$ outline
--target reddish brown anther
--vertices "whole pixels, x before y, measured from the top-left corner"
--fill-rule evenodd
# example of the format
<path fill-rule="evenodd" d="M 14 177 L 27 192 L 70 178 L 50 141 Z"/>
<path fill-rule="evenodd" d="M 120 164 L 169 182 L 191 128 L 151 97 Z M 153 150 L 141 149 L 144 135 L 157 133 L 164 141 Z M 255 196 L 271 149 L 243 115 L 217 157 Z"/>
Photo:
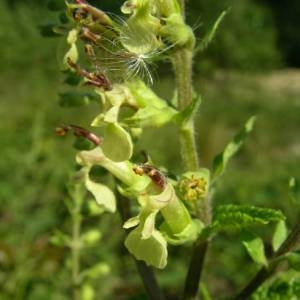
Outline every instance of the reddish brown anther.
<path fill-rule="evenodd" d="M 93 85 L 97 87 L 103 88 L 105 90 L 111 90 L 111 85 L 107 77 L 103 73 L 99 72 L 89 72 L 86 70 L 81 68 L 68 57 L 67 60 L 67 61 L 71 68 L 75 70 L 77 73 L 79 75 L 85 78 L 87 82 L 87 84 Z"/>
<path fill-rule="evenodd" d="M 101 38 L 101 36 L 92 32 L 89 28 L 85 27 L 83 27 L 82 30 L 80 37 L 83 40 L 94 43 L 94 44 L 98 42 L 97 41 Z"/>
<path fill-rule="evenodd" d="M 98 144 L 99 146 L 102 142 L 102 141 L 99 137 L 94 134 L 90 132 L 84 128 L 77 125 L 74 125 L 71 124 L 67 125 L 62 125 L 61 127 L 57 127 L 56 130 L 56 134 L 60 136 L 64 136 L 65 135 L 70 131 L 72 131 L 75 136 L 79 137 L 83 137 L 87 139 L 97 146 Z"/>
<path fill-rule="evenodd" d="M 145 175 L 149 176 L 153 183 L 163 189 L 166 185 L 167 184 L 167 180 L 165 176 L 155 167 L 150 165 L 147 163 L 143 164 L 139 164 L 133 168 L 133 171 L 138 175 L 143 176 L 141 175 Z"/>

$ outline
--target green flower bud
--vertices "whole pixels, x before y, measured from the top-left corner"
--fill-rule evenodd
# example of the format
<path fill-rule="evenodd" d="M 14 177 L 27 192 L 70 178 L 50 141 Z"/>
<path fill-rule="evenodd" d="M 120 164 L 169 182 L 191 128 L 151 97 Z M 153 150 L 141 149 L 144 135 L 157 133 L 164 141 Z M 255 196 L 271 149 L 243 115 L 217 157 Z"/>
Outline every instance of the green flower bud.
<path fill-rule="evenodd" d="M 66 69 L 70 68 L 69 67 L 68 60 L 70 60 L 75 63 L 76 62 L 78 61 L 79 55 L 78 50 L 76 44 L 78 37 L 78 31 L 77 29 L 73 29 L 68 33 L 67 42 L 70 46 L 69 50 L 67 52 L 64 57 L 63 62 Z"/>
<path fill-rule="evenodd" d="M 178 46 L 182 47 L 186 47 L 190 49 L 193 49 L 195 44 L 195 37 L 193 32 L 191 28 L 187 25 L 185 23 L 181 15 L 179 14 L 171 14 L 171 15 L 164 19 L 165 20 L 165 24 L 161 29 L 160 34 L 171 42 Z"/>
<path fill-rule="evenodd" d="M 178 183 L 177 188 L 178 194 L 181 199 L 187 201 L 195 201 L 203 199 L 207 196 L 209 189 L 209 183 L 210 175 L 209 170 L 205 169 L 200 169 L 199 171 L 195 172 L 190 172 L 184 173 Z"/>

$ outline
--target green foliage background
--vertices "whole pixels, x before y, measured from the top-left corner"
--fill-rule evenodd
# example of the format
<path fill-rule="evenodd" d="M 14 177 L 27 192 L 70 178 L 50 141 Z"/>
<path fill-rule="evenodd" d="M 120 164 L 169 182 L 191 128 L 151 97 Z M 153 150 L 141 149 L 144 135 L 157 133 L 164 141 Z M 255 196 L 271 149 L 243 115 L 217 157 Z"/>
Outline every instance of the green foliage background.
<path fill-rule="evenodd" d="M 0 299 L 56 299 L 70 299 L 70 294 L 67 251 L 50 245 L 48 239 L 57 227 L 68 230 L 70 223 L 63 200 L 66 196 L 66 185 L 73 170 L 75 150 L 71 148 L 72 138 L 61 140 L 53 134 L 57 124 L 73 122 L 87 127 L 97 106 L 65 109 L 59 107 L 57 94 L 64 91 L 59 66 L 65 47 L 63 40 L 41 38 L 37 26 L 57 19 L 57 15 L 46 10 L 44 1 L 0 1 L 0 137 L 1 149 L 0 172 Z M 216 196 L 217 203 L 234 203 L 251 204 L 282 209 L 287 215 L 289 224 L 293 223 L 293 210 L 288 200 L 287 189 L 289 176 L 300 177 L 300 142 L 299 138 L 300 120 L 299 108 L 300 90 L 300 71 L 279 69 L 285 66 L 299 66 L 298 57 L 300 41 L 295 37 L 299 29 L 299 20 L 289 16 L 288 11 L 294 16 L 300 6 L 296 1 L 291 1 L 289 6 L 271 5 L 266 1 L 203 0 L 188 2 L 190 24 L 195 27 L 200 40 L 222 10 L 230 7 L 230 11 L 210 49 L 195 59 L 195 82 L 204 99 L 197 123 L 197 137 L 203 166 L 210 166 L 214 157 L 251 114 L 258 114 L 258 125 L 246 145 L 230 166 Z M 96 284 L 98 299 L 145 299 L 140 281 L 135 274 L 135 266 L 120 242 L 123 237 L 118 216 L 104 215 L 101 219 L 93 218 L 85 224 L 103 228 L 104 242 L 97 248 L 88 250 L 84 263 L 89 265 L 105 259 L 112 267 L 112 273 Z M 215 296 L 224 295 L 244 283 L 255 268 L 240 245 L 236 243 L 236 234 L 227 233 L 213 244 L 206 268 L 209 272 L 205 279 Z M 162 129 L 159 141 L 155 130 L 146 130 L 137 148 L 147 150 L 158 165 L 167 167 L 172 172 L 180 171 L 178 143 L 175 130 L 170 126 Z M 183 249 L 172 248 L 168 268 L 158 275 L 169 295 L 176 295 L 174 288 L 182 282 L 187 259 Z M 157 91 L 168 99 L 173 92 L 173 82 L 169 76 L 170 70 L 168 65 L 164 65 L 162 71 L 164 78 L 155 84 Z M 108 9 L 113 2 L 115 12 L 122 1 L 93 1 Z M 240 272 L 240 264 L 250 265 Z M 262 232 L 266 238 L 270 238 L 270 232 Z M 275 281 L 274 291 L 278 285 Z"/>

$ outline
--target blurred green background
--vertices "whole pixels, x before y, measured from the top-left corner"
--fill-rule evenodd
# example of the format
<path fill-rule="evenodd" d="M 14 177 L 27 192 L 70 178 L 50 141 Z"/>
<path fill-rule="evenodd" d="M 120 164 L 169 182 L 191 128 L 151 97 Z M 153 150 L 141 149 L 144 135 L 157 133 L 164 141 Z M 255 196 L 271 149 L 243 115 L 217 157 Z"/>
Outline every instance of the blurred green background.
<path fill-rule="evenodd" d="M 38 26 L 57 21 L 57 13 L 47 10 L 46 1 L 30 0 L 24 1 L 1 0 L 0 5 L 0 141 L 1 145 L 0 180 L 0 300 L 47 299 L 71 299 L 70 276 L 68 269 L 68 251 L 51 245 L 48 240 L 56 228 L 70 230 L 70 221 L 63 200 L 66 196 L 66 184 L 74 169 L 74 155 L 76 151 L 71 147 L 72 139 L 61 140 L 54 135 L 56 125 L 63 123 L 73 123 L 87 126 L 95 115 L 96 106 L 76 108 L 63 108 L 58 105 L 58 94 L 66 90 L 59 68 L 64 49 L 64 40 L 58 38 L 46 39 L 39 34 Z M 200 40 L 222 11 L 229 8 L 229 12 L 210 48 L 195 58 L 195 86 L 202 95 L 204 100 L 197 117 L 197 139 L 202 165 L 209 167 L 214 156 L 221 151 L 226 143 L 250 115 L 256 114 L 258 118 L 257 126 L 243 149 L 232 162 L 215 196 L 216 203 L 242 203 L 282 209 L 288 217 L 288 225 L 293 224 L 295 216 L 287 192 L 288 180 L 292 176 L 300 179 L 300 68 L 300 2 L 296 0 L 288 1 L 189 0 L 187 5 L 189 21 Z M 105 215 L 88 221 L 86 225 L 101 227 L 104 237 L 100 245 L 84 254 L 84 264 L 90 265 L 100 260 L 109 262 L 112 272 L 95 283 L 96 299 L 146 299 L 140 282 L 135 273 L 135 266 L 121 244 L 124 234 L 121 230 L 121 222 L 118 216 Z M 235 233 L 229 233 L 213 243 L 206 267 L 208 274 L 205 279 L 215 298 L 220 295 L 224 296 L 245 282 L 255 268 L 240 245 L 236 243 Z M 139 148 L 149 152 L 157 164 L 175 172 L 180 170 L 177 134 L 172 125 L 162 129 L 159 141 L 156 130 L 147 130 L 139 143 Z M 168 268 L 158 275 L 169 295 L 169 299 L 176 299 L 176 287 L 180 286 L 184 277 L 187 249 L 170 248 L 170 256 Z M 157 69 L 163 78 L 154 85 L 158 93 L 169 99 L 172 95 L 174 85 L 169 64 Z M 122 1 L 99 1 L 92 2 L 105 10 L 117 12 Z M 248 267 L 240 273 L 241 262 Z M 265 237 L 270 239 L 270 232 L 266 230 Z"/>

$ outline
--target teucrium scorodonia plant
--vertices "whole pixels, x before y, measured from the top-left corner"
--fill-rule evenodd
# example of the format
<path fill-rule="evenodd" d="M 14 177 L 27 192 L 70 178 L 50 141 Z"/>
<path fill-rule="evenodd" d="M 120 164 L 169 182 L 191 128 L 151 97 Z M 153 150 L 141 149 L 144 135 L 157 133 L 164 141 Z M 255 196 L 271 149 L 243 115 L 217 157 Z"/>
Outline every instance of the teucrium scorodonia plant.
<path fill-rule="evenodd" d="M 53 29 L 57 32 L 66 32 L 68 49 L 63 59 L 64 71 L 67 75 L 66 82 L 74 86 L 78 84 L 90 86 L 90 91 L 83 93 L 76 92 L 74 87 L 72 91 L 61 94 L 61 104 L 65 106 L 85 105 L 94 100 L 99 104 L 99 110 L 91 121 L 91 126 L 103 128 L 103 134 L 100 138 L 77 125 L 65 125 L 58 129 L 58 133 L 62 135 L 71 129 L 77 137 L 91 142 L 92 148 L 77 152 L 76 161 L 81 167 L 80 173 L 87 190 L 94 196 L 97 203 L 107 211 L 112 213 L 116 212 L 116 201 L 121 201 L 117 195 L 128 198 L 133 205 L 137 205 L 139 213 L 125 221 L 123 228 L 130 229 L 124 244 L 137 260 L 143 260 L 147 265 L 162 269 L 166 266 L 168 254 L 167 245 L 195 244 L 185 286 L 183 299 L 195 299 L 208 242 L 221 231 L 230 228 L 243 229 L 241 240 L 248 252 L 255 262 L 267 268 L 269 260 L 265 257 L 262 240 L 244 228 L 254 224 L 266 224 L 273 221 L 283 224 L 284 216 L 279 211 L 249 206 L 227 205 L 219 206 L 212 216 L 211 209 L 212 192 L 231 158 L 241 147 L 245 138 L 251 132 L 256 118 L 252 116 L 241 130 L 215 159 L 211 171 L 200 167 L 194 132 L 194 119 L 202 98 L 194 92 L 192 82 L 192 64 L 194 54 L 199 50 L 204 50 L 212 39 L 226 13 L 223 12 L 206 37 L 198 43 L 190 26 L 186 24 L 183 8 L 184 0 L 133 0 L 124 2 L 121 8 L 124 17 L 113 17 L 83 0 L 72 2 L 67 2 L 67 21 Z M 159 127 L 172 122 L 178 126 L 183 168 L 182 174 L 177 174 L 177 178 L 171 180 L 156 167 L 154 162 L 134 162 L 135 142 L 146 127 L 154 127 L 159 133 Z M 168 59 L 173 65 L 177 92 L 168 99 L 163 99 L 152 90 L 151 85 L 153 83 L 152 66 L 155 62 Z M 94 181 L 90 174 L 93 166 L 100 166 L 108 171 L 116 180 L 115 187 Z M 282 240 L 277 232 L 275 245 L 277 250 Z"/>

